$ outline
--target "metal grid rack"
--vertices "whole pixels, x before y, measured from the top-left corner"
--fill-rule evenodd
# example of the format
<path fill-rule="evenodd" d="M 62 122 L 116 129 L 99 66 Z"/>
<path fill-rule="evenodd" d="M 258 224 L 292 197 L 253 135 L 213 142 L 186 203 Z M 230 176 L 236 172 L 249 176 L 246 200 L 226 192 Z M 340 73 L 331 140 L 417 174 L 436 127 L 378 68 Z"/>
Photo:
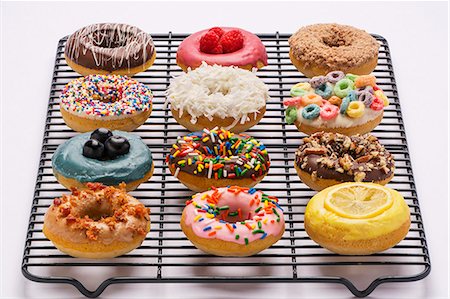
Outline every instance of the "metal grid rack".
<path fill-rule="evenodd" d="M 382 36 L 374 35 L 381 44 L 378 63 L 375 73 L 379 84 L 389 97 L 391 104 L 386 109 L 383 121 L 373 132 L 395 157 L 396 167 L 395 176 L 389 186 L 401 192 L 410 206 L 412 225 L 406 239 L 390 250 L 369 256 L 340 256 L 325 250 L 309 239 L 304 229 L 303 217 L 306 204 L 315 193 L 300 181 L 293 167 L 294 153 L 303 134 L 298 132 L 294 126 L 285 124 L 282 98 L 289 96 L 289 89 L 299 81 L 306 80 L 291 63 L 288 56 L 289 48 L 287 34 L 259 34 L 269 55 L 269 65 L 256 73 L 270 88 L 271 99 L 267 104 L 267 112 L 261 122 L 250 130 L 249 134 L 264 142 L 268 149 L 272 163 L 269 174 L 256 188 L 278 197 L 285 212 L 286 230 L 281 240 L 270 248 L 253 257 L 241 258 L 229 258 L 209 256 L 198 250 L 186 239 L 179 226 L 179 220 L 185 202 L 193 193 L 180 184 L 169 172 L 164 162 L 165 155 L 178 136 L 188 132 L 171 117 L 169 110 L 164 108 L 164 92 L 168 86 L 171 77 L 181 72 L 175 61 L 177 47 L 187 34 L 153 34 L 157 52 L 157 58 L 154 65 L 148 70 L 134 77 L 152 88 L 154 95 L 154 109 L 150 118 L 136 131 L 152 151 L 155 164 L 155 172 L 152 178 L 131 193 L 151 209 L 152 228 L 142 246 L 128 254 L 111 260 L 89 260 L 72 258 L 59 252 L 42 233 L 43 216 L 53 199 L 67 191 L 57 182 L 52 173 L 51 158 L 58 145 L 77 134 L 65 125 L 59 112 L 59 94 L 64 85 L 79 75 L 68 67 L 63 56 L 66 38 L 61 39 L 58 44 L 45 128 L 42 150 L 23 257 L 22 272 L 30 281 L 73 284 L 86 297 L 98 297 L 110 284 L 129 283 L 261 283 L 273 282 L 294 283 L 306 282 L 338 283 L 346 286 L 355 296 L 362 297 L 369 295 L 378 285 L 387 282 L 405 282 L 423 279 L 430 271 L 430 260 L 411 165 L 389 49 L 387 42 Z"/>

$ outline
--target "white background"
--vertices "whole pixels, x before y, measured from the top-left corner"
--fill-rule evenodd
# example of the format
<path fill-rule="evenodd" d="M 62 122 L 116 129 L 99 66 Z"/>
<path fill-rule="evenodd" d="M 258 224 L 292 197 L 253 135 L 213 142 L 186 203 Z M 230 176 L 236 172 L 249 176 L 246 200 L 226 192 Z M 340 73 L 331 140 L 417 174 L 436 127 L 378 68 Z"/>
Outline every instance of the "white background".
<path fill-rule="evenodd" d="M 390 44 L 417 187 L 431 255 L 432 271 L 427 278 L 419 282 L 382 285 L 372 294 L 372 298 L 448 298 L 448 51 L 448 8 L 446 2 L 399 2 L 395 3 L 351 2 L 242 3 L 234 2 L 195 3 L 153 2 L 126 3 L 110 2 L 95 3 L 89 2 L 47 3 L 3 3 L 2 24 L 2 80 L 1 93 L 2 153 L 1 162 L 2 178 L 0 209 L 2 251 L 0 297 L 15 298 L 77 298 L 81 295 L 72 286 L 39 284 L 28 281 L 21 274 L 20 267 L 25 235 L 38 164 L 56 46 L 59 39 L 88 24 L 100 22 L 122 22 L 135 25 L 150 33 L 176 32 L 187 33 L 214 26 L 224 25 L 241 27 L 257 33 L 272 33 L 277 30 L 283 33 L 291 33 L 304 25 L 322 22 L 335 22 L 352 25 L 384 36 Z M 111 286 L 104 293 L 103 298 L 163 298 L 232 298 L 236 297 L 255 298 L 352 298 L 344 286 L 316 284 L 281 284 L 259 285 L 253 287 L 238 285 L 195 285 L 145 284 L 143 285 Z"/>

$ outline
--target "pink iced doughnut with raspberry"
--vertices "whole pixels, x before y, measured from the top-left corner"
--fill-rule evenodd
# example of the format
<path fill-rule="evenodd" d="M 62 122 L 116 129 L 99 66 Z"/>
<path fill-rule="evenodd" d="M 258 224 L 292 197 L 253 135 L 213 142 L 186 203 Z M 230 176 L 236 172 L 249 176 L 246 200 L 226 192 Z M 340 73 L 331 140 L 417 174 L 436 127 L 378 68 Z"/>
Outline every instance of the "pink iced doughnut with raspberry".
<path fill-rule="evenodd" d="M 178 65 L 185 71 L 189 68 L 194 69 L 200 66 L 203 60 L 210 65 L 233 66 L 237 66 L 244 69 L 250 70 L 253 68 L 261 68 L 267 65 L 267 53 L 265 48 L 260 39 L 254 34 L 239 28 L 225 27 L 214 27 L 193 34 L 184 39 L 178 48 L 176 59 Z"/>
<path fill-rule="evenodd" d="M 269 247 L 281 238 L 285 229 L 285 223 L 282 209 L 278 204 L 278 199 L 257 190 L 235 186 L 215 188 L 209 191 L 195 194 L 186 204 L 181 220 L 181 227 L 186 236 L 198 249 L 211 254 L 221 256 L 251 256 Z"/>

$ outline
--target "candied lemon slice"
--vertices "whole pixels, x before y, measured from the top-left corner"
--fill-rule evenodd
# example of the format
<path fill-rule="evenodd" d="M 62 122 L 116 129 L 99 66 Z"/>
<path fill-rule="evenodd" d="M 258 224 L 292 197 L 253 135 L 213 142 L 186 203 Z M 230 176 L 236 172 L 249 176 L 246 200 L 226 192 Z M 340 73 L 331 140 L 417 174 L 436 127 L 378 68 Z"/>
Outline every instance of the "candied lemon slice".
<path fill-rule="evenodd" d="M 361 183 L 363 184 L 356 184 L 340 186 L 329 192 L 324 204 L 326 209 L 342 217 L 356 219 L 365 219 L 374 217 L 382 213 L 386 210 L 389 209 L 393 202 L 391 194 L 387 189 L 377 185 Z"/>

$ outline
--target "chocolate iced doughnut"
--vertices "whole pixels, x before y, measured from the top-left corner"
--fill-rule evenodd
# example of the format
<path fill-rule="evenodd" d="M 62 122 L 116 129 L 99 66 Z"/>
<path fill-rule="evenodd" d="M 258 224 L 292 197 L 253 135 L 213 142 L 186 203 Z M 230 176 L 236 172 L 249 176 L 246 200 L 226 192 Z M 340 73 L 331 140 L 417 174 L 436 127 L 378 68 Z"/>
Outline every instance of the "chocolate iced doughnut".
<path fill-rule="evenodd" d="M 85 76 L 91 74 L 111 74 L 127 75 L 131 76 L 148 68 L 152 65 L 155 59 L 156 55 L 155 47 L 151 36 L 140 29 L 131 25 L 111 23 L 102 23 L 87 26 L 78 30 L 68 38 L 65 49 L 65 58 L 69 66 L 77 72 Z"/>
<path fill-rule="evenodd" d="M 269 157 L 264 145 L 252 137 L 245 134 L 237 134 L 221 129 L 216 129 L 210 130 L 204 129 L 203 131 L 195 132 L 179 138 L 172 148 L 170 153 L 166 158 L 171 173 L 190 189 L 198 192 L 208 190 L 211 186 L 218 187 L 223 187 L 231 185 L 235 185 L 243 187 L 252 187 L 262 180 L 268 172 L 270 164 Z"/>
<path fill-rule="evenodd" d="M 318 191 L 333 185 L 345 182 L 372 182 L 384 185 L 388 183 L 393 177 L 395 168 L 393 156 L 381 145 L 376 137 L 370 134 L 348 136 L 337 133 L 331 133 L 319 132 L 303 139 L 301 144 L 295 155 L 295 167 L 301 180 L 311 188 Z"/>
<path fill-rule="evenodd" d="M 297 68 L 301 72 L 308 77 L 312 77 L 320 75 L 325 75 L 332 71 L 340 71 L 360 75 L 370 74 L 377 65 L 379 44 L 371 35 L 364 31 L 351 26 L 336 24 L 316 24 L 307 26 L 301 28 L 289 38 L 290 52 L 290 57 L 292 62 Z"/>

